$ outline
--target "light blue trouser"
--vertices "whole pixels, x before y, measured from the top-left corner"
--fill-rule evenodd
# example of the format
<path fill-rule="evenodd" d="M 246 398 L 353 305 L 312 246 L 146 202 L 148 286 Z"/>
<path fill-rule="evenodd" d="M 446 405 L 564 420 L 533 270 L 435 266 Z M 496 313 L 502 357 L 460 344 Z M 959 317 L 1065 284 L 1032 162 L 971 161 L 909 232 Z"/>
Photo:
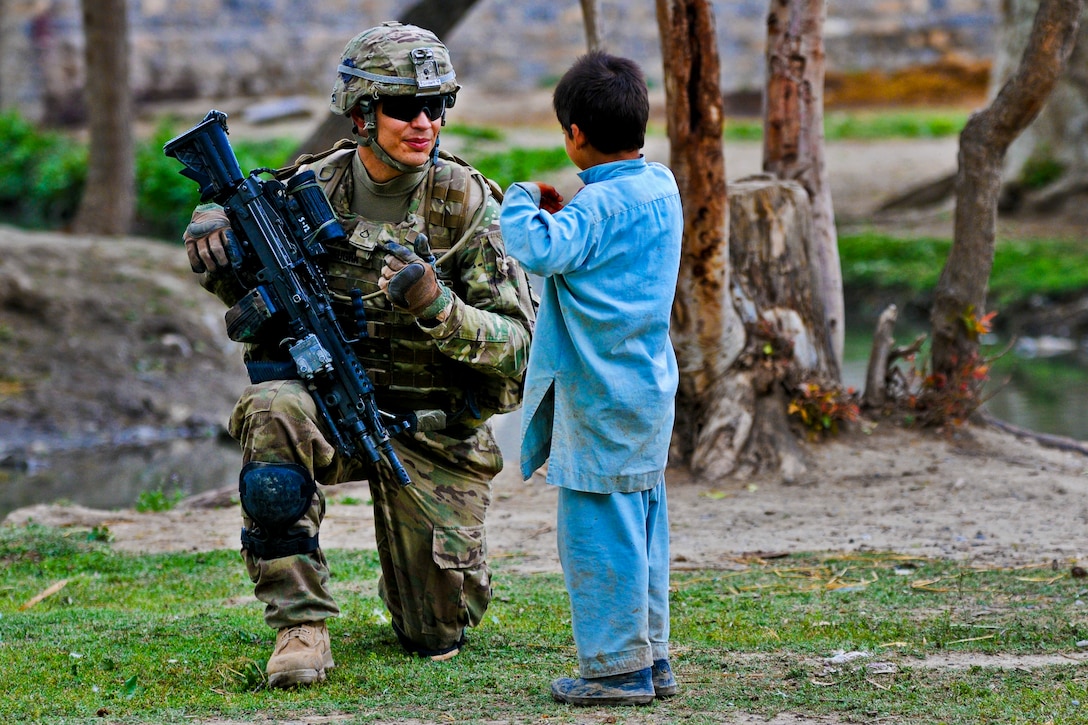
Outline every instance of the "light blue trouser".
<path fill-rule="evenodd" d="M 559 555 L 571 604 L 573 633 L 582 678 L 602 677 L 636 671 L 650 666 L 654 660 L 668 658 L 669 620 L 669 531 L 664 479 L 653 489 L 632 493 L 594 494 L 559 488 L 557 534 Z"/>

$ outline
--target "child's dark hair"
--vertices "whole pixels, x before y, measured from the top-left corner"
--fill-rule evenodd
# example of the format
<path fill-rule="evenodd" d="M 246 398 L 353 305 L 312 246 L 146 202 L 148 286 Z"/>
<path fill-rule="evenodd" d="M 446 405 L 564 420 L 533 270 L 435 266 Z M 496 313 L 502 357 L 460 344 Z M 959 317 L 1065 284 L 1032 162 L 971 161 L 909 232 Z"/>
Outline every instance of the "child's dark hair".
<path fill-rule="evenodd" d="M 559 123 L 569 137 L 572 124 L 577 124 L 591 145 L 600 152 L 608 154 L 641 149 L 645 141 L 645 132 L 649 114 L 648 90 L 642 70 L 634 61 L 599 51 L 591 51 L 577 59 L 559 81 L 553 95 L 553 104 Z"/>

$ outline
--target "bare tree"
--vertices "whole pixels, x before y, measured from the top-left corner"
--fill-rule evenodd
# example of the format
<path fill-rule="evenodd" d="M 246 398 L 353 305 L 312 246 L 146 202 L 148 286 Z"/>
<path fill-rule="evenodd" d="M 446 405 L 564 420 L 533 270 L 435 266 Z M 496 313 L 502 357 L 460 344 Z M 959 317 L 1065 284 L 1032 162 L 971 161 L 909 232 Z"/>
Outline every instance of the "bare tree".
<path fill-rule="evenodd" d="M 444 41 L 446 37 L 468 13 L 479 0 L 419 0 L 404 11 L 397 20 L 401 22 L 427 28 Z M 338 140 L 351 137 L 351 123 L 349 119 L 330 113 L 306 140 L 302 142 L 296 150 L 295 156 L 307 153 L 315 153 L 332 147 Z"/>
<path fill-rule="evenodd" d="M 1078 35 L 1065 69 L 1038 116 L 1009 147 L 1003 172 L 1002 210 L 1049 213 L 1083 204 L 1088 198 L 1088 145 L 1084 141 L 1084 129 L 1088 127 L 1088 5 L 1081 12 Z M 1002 32 L 995 60 L 992 81 L 993 90 L 1000 88 L 1014 72 L 1029 40 L 1039 0 L 1007 0 L 1002 3 Z"/>
<path fill-rule="evenodd" d="M 599 21 L 599 4 L 598 0 L 581 0 L 584 24 L 587 42 L 587 50 L 592 51 L 603 49 L 602 33 Z"/>
<path fill-rule="evenodd" d="M 841 369 L 844 341 L 844 301 L 833 206 L 824 155 L 823 100 L 825 65 L 823 30 L 826 8 L 824 0 L 772 0 L 768 14 L 766 60 L 768 72 L 765 96 L 763 170 L 781 179 L 794 179 L 803 185 L 811 202 L 813 223 L 810 257 L 813 263 L 817 293 L 824 308 L 837 367 Z"/>
<path fill-rule="evenodd" d="M 745 332 L 734 310 L 729 293 L 729 221 L 725 163 L 722 141 L 724 123 L 719 61 L 712 7 L 704 0 L 656 0 L 663 59 L 671 165 L 684 201 L 684 246 L 672 319 L 672 337 L 680 369 L 673 456 L 703 469 L 702 460 L 711 458 L 716 443 L 707 423 L 729 415 L 716 407 L 724 401 L 717 388 L 745 344 Z"/>
<path fill-rule="evenodd" d="M 714 17 L 710 0 L 656 0 L 661 35 L 671 165 L 681 191 L 685 221 L 684 247 L 672 320 L 672 337 L 681 373 L 671 460 L 688 465 L 696 475 L 726 475 L 738 471 L 777 470 L 784 480 L 794 480 L 806 467 L 787 417 L 787 389 L 805 375 L 825 376 L 834 366 L 821 304 L 811 293 L 813 286 L 807 248 L 812 235 L 811 206 L 803 186 L 794 181 L 776 179 L 768 175 L 736 181 L 727 188 L 722 140 L 724 118 Z"/>
<path fill-rule="evenodd" d="M 135 212 L 135 161 L 132 131 L 132 98 L 129 80 L 130 46 L 126 0 L 81 0 L 84 31 L 86 79 L 85 90 L 89 114 L 90 146 L 86 184 L 73 225 L 73 231 L 77 233 L 120 235 L 128 232 Z"/>
<path fill-rule="evenodd" d="M 950 381 L 963 382 L 963 367 L 973 365 L 978 356 L 978 320 L 984 316 L 988 282 L 993 263 L 998 195 L 1001 186 L 1002 166 L 1008 146 L 1038 114 L 1061 74 L 1073 48 L 1084 0 L 1041 0 L 1026 49 L 1017 68 L 988 107 L 972 115 L 960 135 L 959 162 L 955 185 L 954 237 L 950 253 L 938 282 L 932 312 L 932 371 Z"/>

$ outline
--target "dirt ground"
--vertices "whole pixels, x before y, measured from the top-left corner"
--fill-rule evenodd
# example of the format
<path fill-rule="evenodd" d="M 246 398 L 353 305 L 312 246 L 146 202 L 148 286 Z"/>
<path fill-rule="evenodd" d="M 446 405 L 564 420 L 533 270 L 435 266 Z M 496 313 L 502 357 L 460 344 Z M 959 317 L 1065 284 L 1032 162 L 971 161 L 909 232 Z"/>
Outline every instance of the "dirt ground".
<path fill-rule="evenodd" d="M 1065 571 L 1088 559 L 1088 455 L 991 428 L 972 426 L 947 435 L 906 430 L 885 422 L 864 421 L 846 434 L 822 443 L 803 443 L 809 472 L 788 486 L 772 477 L 695 480 L 683 470 L 672 470 L 668 479 L 674 569 L 736 568 L 752 558 L 791 552 L 884 551 L 953 559 L 982 566 L 1043 566 Z M 245 380 L 236 347 L 225 340 L 219 303 L 198 287 L 179 247 L 142 239 L 81 238 L 0 227 L 0 480 L 5 466 L 17 466 L 32 453 L 96 442 L 109 445 L 121 440 L 221 426 Z M 229 487 L 159 514 L 40 504 L 11 512 L 4 523 L 18 525 L 28 521 L 71 527 L 109 526 L 116 549 L 142 552 L 235 548 L 240 521 Z M 836 210 L 842 219 L 868 223 L 879 203 L 908 186 L 955 170 L 956 140 L 830 144 L 828 166 Z M 554 489 L 542 483 L 540 471 L 528 482 L 521 481 L 513 459 L 495 483 L 488 535 L 490 556 L 497 572 L 557 571 Z M 372 515 L 368 506 L 365 482 L 334 486 L 322 540 L 328 548 L 374 548 Z M 727 166 L 730 179 L 759 171 L 759 145 L 728 145 Z M 946 207 L 909 220 L 918 227 L 948 230 L 951 216 Z M 517 416 L 498 421 L 498 432 L 508 454 L 516 450 Z M 664 147 L 655 140 L 646 155 L 663 159 Z M 803 722 L 782 715 L 772 723 Z"/>
<path fill-rule="evenodd" d="M 905 431 L 888 424 L 827 442 L 806 445 L 811 470 L 803 482 L 786 485 L 773 478 L 695 480 L 679 469 L 667 476 L 674 569 L 738 568 L 747 560 L 791 552 L 884 551 L 957 560 L 980 566 L 1047 566 L 1065 570 L 1088 559 L 1088 455 L 1059 451 L 997 430 L 973 427 L 948 438 L 933 434 Z M 11 512 L 7 523 L 33 521 L 62 526 L 109 526 L 116 548 L 129 551 L 204 550 L 236 547 L 239 518 L 234 505 L 206 508 L 229 498 L 230 493 L 197 497 L 169 512 L 102 511 L 73 506 L 40 505 Z M 558 571 L 554 530 L 555 490 L 542 482 L 542 471 L 525 483 L 509 467 L 496 479 L 488 526 L 489 554 L 499 570 L 525 572 Z M 351 503 L 368 499 L 365 482 L 326 488 L 331 503 L 321 537 L 328 548 L 373 548 L 373 516 L 369 505 Z"/>

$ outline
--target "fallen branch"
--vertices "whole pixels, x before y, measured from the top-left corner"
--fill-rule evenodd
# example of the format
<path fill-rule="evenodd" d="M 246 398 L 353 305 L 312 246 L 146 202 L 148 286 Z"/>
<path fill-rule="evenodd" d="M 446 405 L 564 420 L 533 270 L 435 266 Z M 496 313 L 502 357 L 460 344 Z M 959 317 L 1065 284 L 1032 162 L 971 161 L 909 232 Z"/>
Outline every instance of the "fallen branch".
<path fill-rule="evenodd" d="M 980 422 L 1021 437 L 1031 439 L 1046 447 L 1078 453 L 1088 456 L 1088 443 L 1067 437 L 1058 435 L 1036 432 L 1007 422 L 994 417 L 988 412 L 980 411 L 975 414 Z"/>

